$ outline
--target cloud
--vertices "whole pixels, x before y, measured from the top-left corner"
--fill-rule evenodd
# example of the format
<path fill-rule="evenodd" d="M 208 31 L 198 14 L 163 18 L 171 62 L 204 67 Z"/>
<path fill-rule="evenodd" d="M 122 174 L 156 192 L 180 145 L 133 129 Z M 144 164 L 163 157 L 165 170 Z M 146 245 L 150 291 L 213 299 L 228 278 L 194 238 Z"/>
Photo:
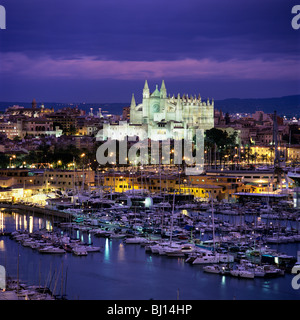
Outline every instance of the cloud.
<path fill-rule="evenodd" d="M 192 90 L 200 87 L 214 95 L 221 94 L 228 97 L 242 95 L 247 96 L 289 94 L 299 91 L 299 33 L 291 28 L 291 9 L 293 0 L 200 0 L 179 1 L 175 0 L 87 0 L 83 1 L 57 0 L 1 0 L 7 10 L 7 30 L 0 32 L 0 91 L 2 98 L 11 99 L 39 93 L 50 98 L 52 94 L 58 97 L 58 91 L 62 100 L 66 97 L 81 96 L 83 100 L 96 93 L 103 101 L 111 90 L 112 99 L 116 99 L 122 89 L 127 100 L 126 87 L 129 92 L 146 79 L 158 81 L 164 79 L 173 86 L 175 91 Z"/>
<path fill-rule="evenodd" d="M 289 59 L 276 59 L 272 60 L 252 59 L 243 60 L 231 59 L 223 61 L 219 61 L 211 59 L 193 59 L 146 61 L 137 61 L 99 60 L 92 56 L 84 56 L 80 58 L 64 59 L 55 59 L 48 56 L 38 57 L 30 57 L 22 53 L 0 53 L 1 64 L 0 69 L 0 75 L 25 78 L 30 79 L 79 79 L 83 80 L 114 79 L 122 80 L 153 79 L 186 79 L 190 80 L 195 79 L 256 79 L 265 80 L 279 78 L 282 80 L 298 80 L 299 76 L 298 72 L 300 65 L 299 60 Z"/>
<path fill-rule="evenodd" d="M 87 0 L 83 1 L 51 0 L 38 1 L 34 0 L 2 0 L 7 8 L 8 29 L 0 34 L 0 52 L 20 52 L 38 55 L 46 54 L 54 58 L 62 57 L 91 56 L 107 60 L 153 61 L 159 60 L 200 59 L 206 58 L 219 60 L 238 59 L 247 59 L 254 57 L 265 59 L 293 56 L 299 54 L 299 35 L 291 27 L 291 0 L 242 0 L 189 0 L 184 2 L 167 0 Z"/>

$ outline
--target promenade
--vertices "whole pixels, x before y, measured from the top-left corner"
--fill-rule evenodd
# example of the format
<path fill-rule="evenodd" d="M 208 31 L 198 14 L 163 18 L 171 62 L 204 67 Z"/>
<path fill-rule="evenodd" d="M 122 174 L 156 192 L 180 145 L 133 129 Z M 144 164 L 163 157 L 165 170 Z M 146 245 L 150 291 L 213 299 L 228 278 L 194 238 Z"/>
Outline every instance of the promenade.
<path fill-rule="evenodd" d="M 72 217 L 69 213 L 51 209 L 40 207 L 21 204 L 15 203 L 17 204 L 11 203 L 0 203 L 0 208 L 8 209 L 14 211 L 19 211 L 23 213 L 31 213 L 54 218 L 58 218 L 66 220 L 68 220 Z"/>

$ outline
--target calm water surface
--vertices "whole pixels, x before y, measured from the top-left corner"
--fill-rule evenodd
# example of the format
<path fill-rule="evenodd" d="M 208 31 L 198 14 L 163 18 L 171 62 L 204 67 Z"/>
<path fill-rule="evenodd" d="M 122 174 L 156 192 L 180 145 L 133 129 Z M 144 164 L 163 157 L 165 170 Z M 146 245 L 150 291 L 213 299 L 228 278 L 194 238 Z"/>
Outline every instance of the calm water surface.
<path fill-rule="evenodd" d="M 101 238 L 97 238 L 90 234 L 77 231 L 73 235 L 96 246 L 101 246 L 103 251 L 90 253 L 86 256 L 79 257 L 69 253 L 62 255 L 41 254 L 30 248 L 24 247 L 8 237 L 0 237 L 0 264 L 4 266 L 10 277 L 17 278 L 18 270 L 20 280 L 28 284 L 40 285 L 51 284 L 50 287 L 58 294 L 66 294 L 68 299 L 93 300 L 179 300 L 230 300 L 234 299 L 243 300 L 259 299 L 264 300 L 295 300 L 300 298 L 300 290 L 294 290 L 291 285 L 293 275 L 287 274 L 283 277 L 272 279 L 259 279 L 249 280 L 204 273 L 201 266 L 186 264 L 183 258 L 173 258 L 146 253 L 140 245 L 124 244 L 122 240 Z M 27 215 L 0 212 L 0 230 L 12 231 L 19 229 L 33 231 L 42 228 L 51 229 L 52 225 L 49 220 Z M 295 255 L 300 248 L 300 244 L 279 245 L 280 251 Z"/>

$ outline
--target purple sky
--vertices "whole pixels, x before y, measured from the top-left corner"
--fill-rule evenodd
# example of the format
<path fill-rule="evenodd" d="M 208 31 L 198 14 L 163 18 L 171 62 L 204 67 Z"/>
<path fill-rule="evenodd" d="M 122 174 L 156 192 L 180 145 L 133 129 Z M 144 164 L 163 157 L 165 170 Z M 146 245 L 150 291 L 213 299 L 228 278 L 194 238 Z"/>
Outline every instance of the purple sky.
<path fill-rule="evenodd" d="M 141 102 L 141 93 L 146 78 L 152 91 L 164 79 L 169 94 L 183 93 L 195 94 L 216 99 L 237 98 L 277 97 L 287 95 L 300 94 L 300 30 L 294 30 L 291 26 L 292 15 L 291 11 L 297 0 L 149 0 L 25 0 L 2 0 L 1 4 L 5 6 L 7 15 L 7 30 L 0 30 L 0 101 L 30 101 L 34 98 L 42 102 L 130 102 L 132 93 L 135 93 L 137 102 Z"/>

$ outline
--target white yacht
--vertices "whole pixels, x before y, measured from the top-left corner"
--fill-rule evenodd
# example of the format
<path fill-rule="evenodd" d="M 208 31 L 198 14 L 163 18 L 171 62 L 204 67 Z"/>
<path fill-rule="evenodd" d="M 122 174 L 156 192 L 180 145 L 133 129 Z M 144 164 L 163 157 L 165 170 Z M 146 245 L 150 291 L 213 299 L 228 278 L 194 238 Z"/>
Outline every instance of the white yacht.
<path fill-rule="evenodd" d="M 89 253 L 88 252 L 85 247 L 81 246 L 77 246 L 72 249 L 73 254 L 77 255 L 78 256 L 85 256 Z"/>
<path fill-rule="evenodd" d="M 197 257 L 196 258 L 192 263 L 193 264 L 198 264 L 217 263 L 230 263 L 234 262 L 234 256 L 229 254 L 227 254 L 215 253 L 208 250 L 204 250 L 206 251 L 201 251 L 197 253 Z"/>
<path fill-rule="evenodd" d="M 92 246 L 88 245 L 86 247 L 85 245 L 85 250 L 88 252 L 99 252 L 101 251 L 101 247 L 96 246 Z"/>
<path fill-rule="evenodd" d="M 109 236 L 110 239 L 122 239 L 126 237 L 126 234 L 124 233 L 111 233 Z"/>
<path fill-rule="evenodd" d="M 194 245 L 190 244 L 181 244 L 183 245 L 179 245 L 179 247 L 172 247 L 165 249 L 165 253 L 167 256 L 176 257 L 183 257 L 188 254 L 192 253 L 196 251 L 196 247 Z"/>
<path fill-rule="evenodd" d="M 216 264 L 212 265 L 208 265 L 203 267 L 203 271 L 205 272 L 217 274 L 220 274 L 222 270 L 220 266 Z"/>
<path fill-rule="evenodd" d="M 57 254 L 61 254 L 67 252 L 64 249 L 52 246 L 46 246 L 41 248 L 40 248 L 37 250 L 41 253 Z"/>
<path fill-rule="evenodd" d="M 140 237 L 136 236 L 138 237 L 127 238 L 125 241 L 126 244 L 140 244 L 144 242 L 145 240 L 145 238 L 141 237 Z"/>
<path fill-rule="evenodd" d="M 169 245 L 169 242 L 159 242 L 161 243 L 157 243 L 149 247 L 152 253 L 159 253 L 159 249 L 160 251 L 162 247 L 165 247 Z"/>
<path fill-rule="evenodd" d="M 207 250 L 203 251 L 205 250 L 198 252 L 197 255 L 196 259 L 191 263 L 194 264 L 200 264 L 215 263 L 219 263 L 219 256 L 210 251 Z"/>
<path fill-rule="evenodd" d="M 232 276 L 237 277 L 250 279 L 254 279 L 255 273 L 253 270 L 249 270 L 242 265 L 240 265 L 236 267 L 236 269 L 231 270 L 230 273 Z"/>

